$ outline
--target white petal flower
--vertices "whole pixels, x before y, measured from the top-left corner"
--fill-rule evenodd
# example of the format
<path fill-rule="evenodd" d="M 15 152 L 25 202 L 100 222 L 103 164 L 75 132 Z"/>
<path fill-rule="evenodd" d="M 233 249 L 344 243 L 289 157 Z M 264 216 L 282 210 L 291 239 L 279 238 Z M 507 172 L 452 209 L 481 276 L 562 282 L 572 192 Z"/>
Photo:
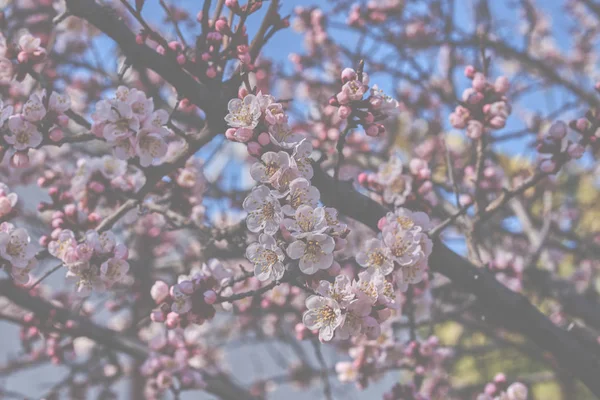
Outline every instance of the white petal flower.
<path fill-rule="evenodd" d="M 156 164 L 160 159 L 166 155 L 168 147 L 164 139 L 158 134 L 143 130 L 138 133 L 136 143 L 136 152 L 140 159 L 140 163 L 142 167 L 146 167 L 152 164 Z"/>
<path fill-rule="evenodd" d="M 337 275 L 333 283 L 324 280 L 320 281 L 319 285 L 316 291 L 323 296 L 334 299 L 341 307 L 345 308 L 355 297 L 350 279 L 347 275 Z"/>
<path fill-rule="evenodd" d="M 507 393 L 509 400 L 527 400 L 528 396 L 528 390 L 527 388 L 524 384 L 517 382 L 510 385 L 507 390 Z"/>
<path fill-rule="evenodd" d="M 5 135 L 4 137 L 5 141 L 13 146 L 16 150 L 21 151 L 30 148 L 34 148 L 40 145 L 43 139 L 43 138 L 37 127 L 28 121 L 21 115 L 14 115 L 9 118 L 8 123 L 9 128 L 13 135 Z"/>
<path fill-rule="evenodd" d="M 323 233 L 328 227 L 327 221 L 325 217 L 325 209 L 322 207 L 318 207 L 314 209 L 308 205 L 301 205 L 296 211 L 294 219 L 285 219 L 283 223 L 287 230 L 288 229 L 294 238 L 299 239 L 305 237 L 310 234 L 319 233 Z"/>
<path fill-rule="evenodd" d="M 299 259 L 299 268 L 303 273 L 311 275 L 322 269 L 327 269 L 333 264 L 333 252 L 335 245 L 333 238 L 325 234 L 309 234 L 302 240 L 298 240 L 290 244 L 287 249 L 288 256 L 293 259 Z"/>
<path fill-rule="evenodd" d="M 313 208 L 317 206 L 320 195 L 318 189 L 311 185 L 307 179 L 303 178 L 297 178 L 289 183 L 289 197 L 288 204 L 286 204 L 281 208 L 285 215 L 294 215 L 297 209 L 302 205 L 307 205 Z"/>
<path fill-rule="evenodd" d="M 410 194 L 412 190 L 412 177 L 408 175 L 398 174 L 387 184 L 384 187 L 383 194 L 383 198 L 386 203 L 396 205 L 394 206 L 399 206 L 405 203 L 407 198 Z"/>
<path fill-rule="evenodd" d="M 295 162 L 296 166 L 300 173 L 302 177 L 310 180 L 313 176 L 313 172 L 312 161 L 310 157 L 313 151 L 313 147 L 308 139 L 302 139 L 295 147 L 293 153 L 293 158 Z"/>
<path fill-rule="evenodd" d="M 252 165 L 250 172 L 253 179 L 261 183 L 272 183 L 276 181 L 283 171 L 283 170 L 291 166 L 292 161 L 288 153 L 283 151 L 278 152 L 267 152 L 262 155 L 260 161 Z"/>
<path fill-rule="evenodd" d="M 342 340 L 359 335 L 361 332 L 364 318 L 370 314 L 372 309 L 371 304 L 364 298 L 359 298 L 352 301 L 347 308 L 343 321 L 337 332 L 337 337 Z"/>
<path fill-rule="evenodd" d="M 265 281 L 271 279 L 278 280 L 282 278 L 285 270 L 283 263 L 285 259 L 285 255 L 272 236 L 265 234 L 261 234 L 258 243 L 253 243 L 246 249 L 246 258 L 254 264 L 254 272 L 256 277 L 261 281 Z"/>
<path fill-rule="evenodd" d="M 408 230 L 427 231 L 434 227 L 428 215 L 423 212 L 414 212 L 405 208 L 399 207 L 394 210 L 394 212 L 389 212 L 386 216 L 386 220 L 389 222 L 397 222 L 403 229 Z"/>
<path fill-rule="evenodd" d="M 111 180 L 124 175 L 127 169 L 127 164 L 125 161 L 117 159 L 109 155 L 102 156 L 100 163 L 100 171 L 105 178 Z"/>
<path fill-rule="evenodd" d="M 377 239 L 371 239 L 366 242 L 364 250 L 363 250 L 357 254 L 356 259 L 357 263 L 363 267 L 380 271 L 383 275 L 387 275 L 393 271 L 394 267 L 393 261 L 391 258 L 390 250 L 385 246 L 381 240 Z"/>
<path fill-rule="evenodd" d="M 68 110 L 71 106 L 70 98 L 68 94 L 64 94 L 62 95 L 54 92 L 50 95 L 49 104 L 49 109 L 61 114 Z"/>
<path fill-rule="evenodd" d="M 19 268 L 23 268 L 27 267 L 30 261 L 35 255 L 35 247 L 31 242 L 30 238 L 26 230 L 22 228 L 18 228 L 8 232 L 0 232 L 0 256 L 14 267 Z"/>
<path fill-rule="evenodd" d="M 319 329 L 319 339 L 323 341 L 328 341 L 332 339 L 336 328 L 341 324 L 343 318 L 341 314 L 341 309 L 335 300 L 320 296 L 310 296 L 306 301 L 306 306 L 308 309 L 303 316 L 303 323 L 308 329 L 315 330 Z"/>
<path fill-rule="evenodd" d="M 231 127 L 238 128 L 247 128 L 254 129 L 258 124 L 261 114 L 260 104 L 255 95 L 250 94 L 245 96 L 243 100 L 237 99 L 229 100 L 228 107 L 229 114 L 226 115 L 225 120 Z"/>
<path fill-rule="evenodd" d="M 116 258 L 111 258 L 102 264 L 100 270 L 102 279 L 110 286 L 116 282 L 120 281 L 127 273 L 129 269 L 129 264 L 124 260 Z"/>
<path fill-rule="evenodd" d="M 301 141 L 303 137 L 300 133 L 294 132 L 290 126 L 286 123 L 281 124 L 273 125 L 269 127 L 269 134 L 271 142 L 277 146 L 286 149 L 290 149 L 294 147 Z"/>
<path fill-rule="evenodd" d="M 42 100 L 39 95 L 34 93 L 30 96 L 28 100 L 24 105 L 22 110 L 22 114 L 25 119 L 31 122 L 37 122 L 43 119 L 46 114 L 46 110 L 43 104 Z"/>
<path fill-rule="evenodd" d="M 178 314 L 184 314 L 191 310 L 192 306 L 192 301 L 188 294 L 184 293 L 180 287 L 178 283 L 177 285 L 173 286 L 172 289 L 171 294 L 173 298 L 173 302 L 171 306 L 172 311 Z"/>
<path fill-rule="evenodd" d="M 420 256 L 419 254 L 419 244 L 416 237 L 415 238 L 416 233 L 412 231 L 405 231 L 398 223 L 394 222 L 384 227 L 383 234 L 383 240 L 385 244 L 390 250 L 391 256 L 395 261 L 401 265 L 409 265 L 415 263 Z"/>
<path fill-rule="evenodd" d="M 279 201 L 266 186 L 262 185 L 254 188 L 248 197 L 244 200 L 243 205 L 244 210 L 248 212 L 248 216 L 246 220 L 248 228 L 251 232 L 258 232 L 263 231 L 268 234 L 275 234 L 278 230 L 283 218 Z"/>

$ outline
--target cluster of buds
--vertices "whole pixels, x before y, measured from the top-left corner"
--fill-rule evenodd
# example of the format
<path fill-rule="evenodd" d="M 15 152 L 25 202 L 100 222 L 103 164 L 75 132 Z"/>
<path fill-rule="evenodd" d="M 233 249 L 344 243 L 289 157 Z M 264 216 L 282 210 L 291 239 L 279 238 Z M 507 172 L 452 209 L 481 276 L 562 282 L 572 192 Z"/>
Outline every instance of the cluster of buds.
<path fill-rule="evenodd" d="M 454 128 L 461 129 L 466 128 L 466 132 L 468 137 L 474 140 L 480 139 L 486 129 L 500 129 L 504 127 L 507 119 L 511 112 L 511 108 L 505 95 L 508 92 L 510 85 L 507 77 L 503 76 L 498 77 L 494 83 L 488 81 L 485 75 L 481 72 L 477 72 L 473 66 L 467 66 L 465 69 L 465 76 L 472 80 L 472 87 L 464 90 L 460 104 L 449 117 L 450 123 Z"/>
<path fill-rule="evenodd" d="M 71 359 L 75 357 L 74 345 L 72 340 L 63 340 L 57 326 L 62 326 L 67 329 L 73 328 L 75 324 L 74 321 L 69 321 L 65 324 L 60 324 L 55 318 L 55 310 L 51 310 L 48 316 L 42 317 L 32 313 L 28 313 L 23 316 L 20 332 L 20 338 L 23 349 L 35 359 L 45 356 L 49 357 L 50 361 L 56 365 L 61 364 L 64 360 Z"/>
<path fill-rule="evenodd" d="M 185 327 L 191 324 L 200 325 L 213 318 L 216 312 L 215 305 L 218 299 L 217 293 L 229 280 L 232 275 L 216 260 L 212 260 L 207 264 L 203 265 L 202 272 L 197 273 L 190 278 L 182 276 L 177 284 L 170 286 L 163 281 L 156 281 L 151 290 L 151 296 L 159 307 L 151 313 L 151 319 L 155 322 L 164 323 L 170 330 L 179 327 Z"/>
<path fill-rule="evenodd" d="M 57 142 L 63 139 L 64 135 L 60 128 L 68 124 L 69 118 L 63 113 L 70 108 L 70 97 L 53 92 L 48 96 L 45 90 L 39 93 L 33 93 L 22 107 L 21 112 L 7 117 L 13 111 L 12 107 L 4 107 L 0 101 L 0 132 L 4 133 L 3 142 L 12 151 L 11 166 L 16 167 L 26 167 L 29 163 L 28 149 L 39 147 L 46 137 L 52 142 Z M 6 119 L 8 130 L 3 130 L 2 128 Z"/>
<path fill-rule="evenodd" d="M 431 180 L 431 170 L 426 160 L 419 158 L 414 158 L 410 161 L 407 169 L 403 167 L 402 163 L 398 155 L 392 155 L 388 161 L 381 164 L 377 173 L 362 172 L 358 177 L 358 182 L 363 186 L 371 191 L 382 195 L 383 200 L 387 203 L 396 206 L 400 206 L 415 198 L 417 193 L 419 197 L 425 197 L 433 195 L 433 186 Z"/>
<path fill-rule="evenodd" d="M 340 91 L 329 100 L 329 104 L 338 108 L 338 115 L 340 118 L 348 121 L 349 126 L 353 126 L 362 125 L 367 135 L 374 137 L 384 133 L 386 128 L 379 122 L 394 114 L 400 109 L 399 103 L 394 99 L 388 96 L 380 89 L 375 85 L 369 89 L 369 76 L 360 69 L 358 72 L 350 68 L 346 68 L 341 72 L 342 87 Z"/>
<path fill-rule="evenodd" d="M 203 355 L 203 351 L 193 336 L 179 329 L 170 331 L 165 335 L 161 332 L 151 339 L 149 344 L 152 352 L 140 368 L 140 372 L 146 379 L 146 384 L 144 390 L 144 396 L 148 399 L 161 399 L 165 391 L 177 387 L 179 391 L 185 390 L 204 389 L 206 385 L 200 371 L 191 365 L 201 364 L 196 360 Z"/>
<path fill-rule="evenodd" d="M 543 159 L 540 164 L 540 168 L 543 172 L 551 174 L 557 172 L 563 164 L 572 159 L 578 159 L 582 157 L 585 151 L 585 145 L 596 140 L 595 131 L 590 136 L 589 131 L 590 124 L 587 119 L 583 118 L 572 123 L 571 127 L 582 135 L 581 141 L 574 141 L 567 139 L 569 127 L 562 121 L 558 121 L 552 124 L 540 142 L 537 146 L 537 149 L 540 154 L 550 156 Z"/>
<path fill-rule="evenodd" d="M 45 235 L 40 238 L 40 245 L 47 246 L 53 240 L 57 239 L 63 230 L 80 231 L 87 231 L 96 227 L 102 218 L 97 212 L 87 212 L 77 206 L 75 200 L 70 192 L 61 190 L 57 187 L 51 186 L 48 191 L 51 202 L 40 202 L 38 205 L 38 211 L 43 212 L 52 212 L 51 221 L 51 226 L 53 229 L 50 235 Z"/>
<path fill-rule="evenodd" d="M 485 388 L 483 393 L 478 395 L 477 400 L 528 400 L 528 389 L 524 384 L 517 382 L 510 385 L 507 382 L 506 376 L 501 373 L 495 376 L 493 382 L 488 383 Z"/>
<path fill-rule="evenodd" d="M 33 66 L 42 62 L 46 57 L 46 50 L 41 45 L 42 43 L 40 38 L 37 38 L 28 33 L 21 34 L 17 44 L 7 43 L 5 38 L 0 32 L 0 81 L 6 80 L 10 81 L 16 75 L 17 80 L 22 80 Z"/>
<path fill-rule="evenodd" d="M 50 254 L 60 259 L 68 269 L 66 277 L 76 280 L 76 291 L 82 295 L 88 295 L 92 290 L 101 291 L 106 290 L 116 283 L 122 281 L 129 269 L 128 259 L 128 249 L 124 244 L 118 243 L 114 233 L 107 231 L 100 234 L 94 230 L 87 231 L 81 243 L 77 242 L 74 232 L 69 230 L 62 230 L 55 239 L 48 244 Z"/>

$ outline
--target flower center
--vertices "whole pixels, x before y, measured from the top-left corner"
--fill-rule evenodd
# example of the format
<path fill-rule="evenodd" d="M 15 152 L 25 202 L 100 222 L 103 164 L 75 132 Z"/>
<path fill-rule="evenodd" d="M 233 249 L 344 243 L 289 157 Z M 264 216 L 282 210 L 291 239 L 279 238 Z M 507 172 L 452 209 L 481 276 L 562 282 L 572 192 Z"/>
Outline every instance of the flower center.
<path fill-rule="evenodd" d="M 324 325 L 334 325 L 337 316 L 335 311 L 332 307 L 328 306 L 322 306 L 324 307 L 320 307 L 317 311 L 317 321 L 323 324 Z"/>
<path fill-rule="evenodd" d="M 368 257 L 368 261 L 369 265 L 373 266 L 380 267 L 383 265 L 385 258 L 383 254 L 379 251 L 374 251 L 370 253 Z"/>
<path fill-rule="evenodd" d="M 262 213 L 263 219 L 273 219 L 273 218 L 275 214 L 275 208 L 272 202 L 267 202 L 263 205 L 262 209 Z"/>
<path fill-rule="evenodd" d="M 315 261 L 320 256 L 325 253 L 321 250 L 321 246 L 318 242 L 313 240 L 309 240 L 306 246 L 305 253 L 305 257 L 311 261 Z"/>

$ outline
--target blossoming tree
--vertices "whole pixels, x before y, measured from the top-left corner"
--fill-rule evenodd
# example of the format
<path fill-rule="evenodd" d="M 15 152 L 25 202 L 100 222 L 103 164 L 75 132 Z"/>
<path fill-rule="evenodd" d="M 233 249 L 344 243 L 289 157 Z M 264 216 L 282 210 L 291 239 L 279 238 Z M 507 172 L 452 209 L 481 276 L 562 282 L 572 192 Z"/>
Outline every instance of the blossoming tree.
<path fill-rule="evenodd" d="M 301 398 L 383 398 L 387 400 L 463 399 L 500 400 L 600 398 L 600 217 L 599 198 L 600 110 L 598 48 L 600 5 L 592 0 L 568 0 L 548 4 L 523 1 L 388 0 L 315 2 L 270 0 L 181 2 L 162 0 L 3 0 L 0 15 L 0 268 L 0 333 L 19 345 L 0 346 L 0 398 L 161 399 L 165 398 L 278 399 L 298 392 Z M 33 388 L 18 377 L 49 363 L 51 388 Z M 305 43 L 299 53 L 264 55 L 281 34 Z M 569 29 L 552 29 L 550 15 L 562 18 Z"/>

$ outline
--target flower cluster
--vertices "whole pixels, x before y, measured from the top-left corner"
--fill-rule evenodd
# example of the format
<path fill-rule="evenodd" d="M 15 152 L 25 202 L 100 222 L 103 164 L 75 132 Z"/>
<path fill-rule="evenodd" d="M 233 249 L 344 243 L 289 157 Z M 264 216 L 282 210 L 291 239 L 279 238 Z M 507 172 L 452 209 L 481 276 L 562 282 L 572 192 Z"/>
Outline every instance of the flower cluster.
<path fill-rule="evenodd" d="M 489 82 L 486 77 L 482 72 L 477 72 L 474 67 L 468 65 L 465 69 L 465 76 L 472 80 L 472 87 L 464 90 L 461 105 L 457 106 L 454 112 L 450 114 L 449 119 L 452 126 L 458 129 L 466 129 L 466 135 L 473 140 L 480 139 L 486 129 L 500 129 L 504 127 L 507 119 L 511 112 L 511 108 L 505 95 L 508 91 L 510 86 L 508 79 L 504 76 L 498 77 L 494 83 Z"/>
<path fill-rule="evenodd" d="M 180 326 L 185 327 L 191 324 L 199 325 L 213 318 L 216 311 L 214 305 L 218 298 L 217 293 L 229 282 L 232 275 L 221 263 L 213 259 L 202 266 L 202 271 L 195 274 L 191 277 L 181 276 L 177 284 L 170 286 L 162 281 L 156 281 L 151 290 L 151 296 L 159 307 L 151 313 L 152 321 L 163 323 L 171 330 Z"/>
<path fill-rule="evenodd" d="M 5 37 L 0 32 L 0 81 L 11 81 L 16 72 L 18 77 L 21 81 L 25 75 L 28 68 L 43 61 L 46 56 L 46 50 L 41 46 L 42 42 L 40 38 L 35 37 L 28 33 L 24 33 L 19 37 L 17 45 L 7 44 Z M 14 62 L 19 64 L 20 68 L 15 68 Z"/>
<path fill-rule="evenodd" d="M 154 110 L 154 99 L 146 97 L 145 93 L 139 90 L 120 86 L 117 90 L 114 98 L 100 101 L 96 104 L 96 109 L 92 116 L 93 121 L 92 132 L 97 136 L 103 138 L 113 147 L 115 156 L 120 159 L 125 160 L 138 156 L 140 165 L 144 167 L 160 163 L 162 157 L 166 155 L 168 147 L 166 139 L 170 132 L 165 126 L 169 120 L 169 114 L 164 110 Z"/>
<path fill-rule="evenodd" d="M 397 207 L 405 204 L 410 198 L 414 198 L 413 190 L 423 196 L 431 193 L 432 185 L 430 180 L 431 172 L 426 162 L 423 160 L 416 158 L 412 160 L 409 165 L 409 171 L 404 171 L 402 162 L 398 155 L 393 154 L 388 161 L 380 164 L 377 173 L 361 173 L 358 178 L 359 183 L 374 192 L 380 194 L 384 202 L 390 205 Z"/>
<path fill-rule="evenodd" d="M 528 388 L 523 384 L 518 382 L 508 385 L 506 377 L 504 374 L 497 374 L 492 382 L 487 384 L 484 390 L 484 392 L 478 395 L 477 400 L 528 400 Z"/>
<path fill-rule="evenodd" d="M 229 113 L 225 118 L 231 127 L 225 134 L 230 140 L 248 142 L 248 151 L 260 159 L 250 168 L 251 177 L 261 184 L 254 188 L 242 204 L 248 215 L 246 220 L 249 231 L 259 234 L 259 241 L 247 247 L 246 256 L 254 264 L 255 274 L 259 280 L 281 279 L 284 274 L 286 259 L 297 260 L 301 272 L 310 275 L 331 267 L 334 263 L 333 253 L 336 247 L 342 245 L 348 232 L 346 225 L 339 222 L 334 208 L 318 207 L 320 192 L 310 183 L 313 173 L 310 157 L 313 149 L 309 141 L 293 131 L 289 125 L 282 104 L 275 102 L 271 96 L 260 94 L 256 95 L 248 94 L 242 99 L 232 99 L 229 104 Z"/>
<path fill-rule="evenodd" d="M 12 277 L 19 283 L 26 284 L 30 278 L 29 273 L 33 267 L 37 266 L 36 251 L 35 245 L 31 243 L 31 239 L 27 231 L 22 228 L 17 228 L 12 224 L 4 221 L 0 226 L 0 256 L 2 263 L 10 272 Z"/>
<path fill-rule="evenodd" d="M 162 332 L 157 332 L 155 336 L 150 339 L 149 343 L 152 353 L 145 361 L 140 368 L 141 374 L 147 378 L 144 393 L 146 399 L 160 399 L 165 391 L 176 387 L 181 390 L 205 389 L 206 384 L 198 367 L 203 363 L 197 359 L 202 357 L 203 351 L 198 342 L 197 334 L 192 330 L 186 329 L 170 330 L 166 335 Z"/>
<path fill-rule="evenodd" d="M 582 157 L 588 144 L 593 144 L 597 142 L 600 137 L 600 118 L 595 117 L 593 113 L 588 113 L 588 118 L 581 118 L 571 122 L 569 126 L 562 121 L 558 121 L 552 124 L 536 148 L 540 154 L 548 155 L 549 157 L 543 159 L 540 165 L 540 169 L 546 173 L 556 173 L 564 163 L 572 159 L 578 159 Z M 572 136 L 572 141 L 568 136 L 569 127 L 577 133 Z M 575 137 L 579 134 L 579 139 Z"/>
<path fill-rule="evenodd" d="M 338 108 L 338 115 L 340 118 L 348 121 L 349 126 L 353 126 L 362 125 L 367 135 L 372 136 L 377 136 L 385 132 L 385 128 L 380 122 L 389 116 L 397 113 L 400 108 L 400 104 L 394 99 L 388 96 L 376 85 L 369 89 L 369 78 L 367 74 L 361 71 L 357 72 L 350 68 L 346 68 L 341 72 L 342 87 L 340 91 L 330 99 L 329 104 Z"/>
<path fill-rule="evenodd" d="M 82 295 L 88 295 L 92 290 L 104 291 L 124 278 L 129 269 L 128 259 L 128 249 L 124 244 L 118 243 L 114 233 L 107 231 L 100 234 L 94 230 L 87 231 L 82 241 L 79 244 L 72 230 L 62 230 L 59 234 L 55 235 L 55 239 L 49 243 L 48 248 L 50 254 L 60 259 L 68 269 L 67 277 L 76 281 L 76 291 Z"/>
<path fill-rule="evenodd" d="M 393 212 L 389 213 L 379 221 L 379 227 L 382 231 L 381 239 L 372 239 L 367 242 L 365 247 L 356 257 L 358 264 L 374 273 L 386 276 L 391 275 L 395 286 L 405 291 L 409 284 L 415 284 L 421 281 L 427 268 L 428 258 L 431 253 L 433 244 L 426 232 L 433 227 L 427 214 L 420 212 L 413 212 L 404 208 L 398 208 Z"/>
<path fill-rule="evenodd" d="M 374 306 L 379 305 L 397 307 L 395 296 L 390 284 L 384 279 L 383 275 L 365 271 L 359 274 L 359 280 L 352 281 L 345 275 L 338 275 L 333 283 L 326 281 L 321 281 L 317 290 L 318 295 L 314 295 L 307 298 L 306 303 L 307 310 L 303 316 L 303 323 L 306 328 L 317 332 L 321 341 L 328 341 L 332 339 L 335 332 L 336 338 L 343 340 L 363 334 L 370 339 L 376 339 L 380 333 L 380 323 L 388 313 L 380 313 Z"/>
<path fill-rule="evenodd" d="M 67 95 L 63 95 L 53 92 L 48 96 L 45 90 L 39 93 L 33 93 L 21 108 L 21 112 L 7 117 L 13 112 L 13 107 L 3 107 L 0 101 L 0 130 L 7 119 L 8 130 L 4 130 L 2 138 L 14 154 L 11 160 L 14 167 L 25 167 L 29 163 L 28 150 L 40 146 L 46 134 L 51 141 L 59 141 L 63 137 L 60 128 L 66 125 L 70 119 L 63 113 L 70 108 L 70 99 Z"/>

